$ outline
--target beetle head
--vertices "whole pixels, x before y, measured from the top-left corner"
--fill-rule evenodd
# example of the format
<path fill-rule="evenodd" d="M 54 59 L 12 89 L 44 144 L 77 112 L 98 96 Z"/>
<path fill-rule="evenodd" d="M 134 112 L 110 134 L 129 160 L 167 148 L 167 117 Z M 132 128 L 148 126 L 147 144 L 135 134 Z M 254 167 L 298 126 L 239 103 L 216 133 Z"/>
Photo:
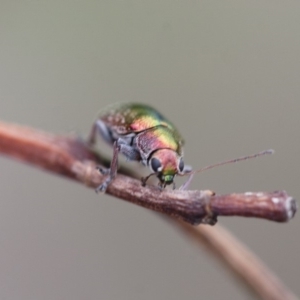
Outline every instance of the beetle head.
<path fill-rule="evenodd" d="M 178 153 L 171 149 L 159 149 L 153 153 L 150 157 L 148 161 L 148 165 L 153 172 L 154 175 L 155 173 L 160 181 L 161 188 L 167 185 L 172 184 L 174 179 L 175 175 L 179 174 L 183 174 L 184 170 L 184 163 L 182 157 L 178 155 Z"/>

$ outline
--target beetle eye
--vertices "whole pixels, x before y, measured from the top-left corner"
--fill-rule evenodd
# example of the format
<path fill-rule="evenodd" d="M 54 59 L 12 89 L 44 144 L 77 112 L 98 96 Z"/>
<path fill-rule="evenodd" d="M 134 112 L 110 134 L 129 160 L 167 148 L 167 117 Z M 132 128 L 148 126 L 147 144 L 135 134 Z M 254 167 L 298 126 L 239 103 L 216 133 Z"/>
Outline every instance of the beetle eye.
<path fill-rule="evenodd" d="M 184 162 L 182 158 L 181 157 L 179 164 L 179 171 L 182 172 L 184 168 Z"/>
<path fill-rule="evenodd" d="M 154 158 L 151 159 L 151 167 L 154 172 L 160 172 L 161 170 L 161 163 L 158 159 L 154 157 Z"/>

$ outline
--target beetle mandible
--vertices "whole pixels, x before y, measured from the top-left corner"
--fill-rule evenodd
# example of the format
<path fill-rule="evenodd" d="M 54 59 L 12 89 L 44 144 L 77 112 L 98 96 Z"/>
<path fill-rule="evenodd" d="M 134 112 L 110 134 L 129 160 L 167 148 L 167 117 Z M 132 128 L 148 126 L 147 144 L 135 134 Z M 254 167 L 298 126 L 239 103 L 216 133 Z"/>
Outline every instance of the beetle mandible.
<path fill-rule="evenodd" d="M 173 188 L 175 188 L 174 179 L 175 175 L 184 175 L 191 172 L 191 167 L 184 165 L 183 156 L 183 139 L 174 125 L 155 109 L 145 104 L 131 103 L 121 103 L 109 107 L 101 113 L 94 123 L 88 141 L 90 145 L 94 144 L 98 132 L 106 142 L 113 146 L 113 156 L 109 170 L 100 170 L 102 173 L 107 174 L 107 179 L 95 190 L 105 192 L 109 184 L 115 177 L 117 173 L 118 163 L 118 152 L 122 153 L 128 160 L 141 162 L 144 165 L 149 167 L 152 172 L 146 178 L 142 178 L 142 182 L 143 186 L 151 175 L 156 175 L 159 180 L 159 185 L 161 189 L 168 185 L 173 183 Z"/>

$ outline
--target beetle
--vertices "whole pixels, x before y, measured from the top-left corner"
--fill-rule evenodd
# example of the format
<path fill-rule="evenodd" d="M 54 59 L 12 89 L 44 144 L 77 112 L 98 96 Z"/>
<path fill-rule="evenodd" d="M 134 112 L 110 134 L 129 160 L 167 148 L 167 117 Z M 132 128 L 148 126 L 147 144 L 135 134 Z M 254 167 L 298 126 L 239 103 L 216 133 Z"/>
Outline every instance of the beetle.
<path fill-rule="evenodd" d="M 101 113 L 94 123 L 87 143 L 94 145 L 97 133 L 109 144 L 113 146 L 113 157 L 111 162 L 110 169 L 106 170 L 99 168 L 100 172 L 107 175 L 107 179 L 95 190 L 104 192 L 115 177 L 117 173 L 118 163 L 118 152 L 122 153 L 128 160 L 141 162 L 144 166 L 148 166 L 151 171 L 150 175 L 142 179 L 142 185 L 145 185 L 150 176 L 156 175 L 159 180 L 159 187 L 162 189 L 171 184 L 175 189 L 174 177 L 177 175 L 184 175 L 191 172 L 191 167 L 184 164 L 183 157 L 183 139 L 174 125 L 155 109 L 145 104 L 133 103 L 122 103 L 110 106 Z"/>

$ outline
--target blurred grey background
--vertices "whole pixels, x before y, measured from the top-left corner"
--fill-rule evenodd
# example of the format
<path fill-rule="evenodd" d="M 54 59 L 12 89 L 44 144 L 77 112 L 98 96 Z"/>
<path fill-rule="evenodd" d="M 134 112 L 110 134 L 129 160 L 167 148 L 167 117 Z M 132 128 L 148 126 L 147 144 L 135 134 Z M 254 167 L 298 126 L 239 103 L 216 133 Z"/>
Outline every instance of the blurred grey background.
<path fill-rule="evenodd" d="M 197 168 L 226 159 L 254 153 L 264 149 L 275 148 L 275 155 L 212 170 L 195 177 L 192 188 L 214 190 L 219 193 L 284 190 L 300 199 L 299 169 L 300 49 L 300 3 L 296 1 L 155 1 L 11 1 L 1 0 L 0 7 L 0 120 L 22 124 L 61 134 L 75 132 L 86 137 L 97 112 L 107 104 L 122 101 L 132 101 L 150 104 L 157 108 L 178 126 L 186 141 L 185 161 Z M 104 195 L 96 195 L 93 190 L 1 156 L 0 161 L 0 299 L 254 299 L 229 273 L 204 250 L 200 251 L 158 215 L 144 209 Z M 227 227 L 259 256 L 296 294 L 300 295 L 300 240 L 299 236 L 300 220 L 298 215 L 289 224 L 279 224 L 257 219 L 233 218 L 220 218 L 219 223 Z"/>

